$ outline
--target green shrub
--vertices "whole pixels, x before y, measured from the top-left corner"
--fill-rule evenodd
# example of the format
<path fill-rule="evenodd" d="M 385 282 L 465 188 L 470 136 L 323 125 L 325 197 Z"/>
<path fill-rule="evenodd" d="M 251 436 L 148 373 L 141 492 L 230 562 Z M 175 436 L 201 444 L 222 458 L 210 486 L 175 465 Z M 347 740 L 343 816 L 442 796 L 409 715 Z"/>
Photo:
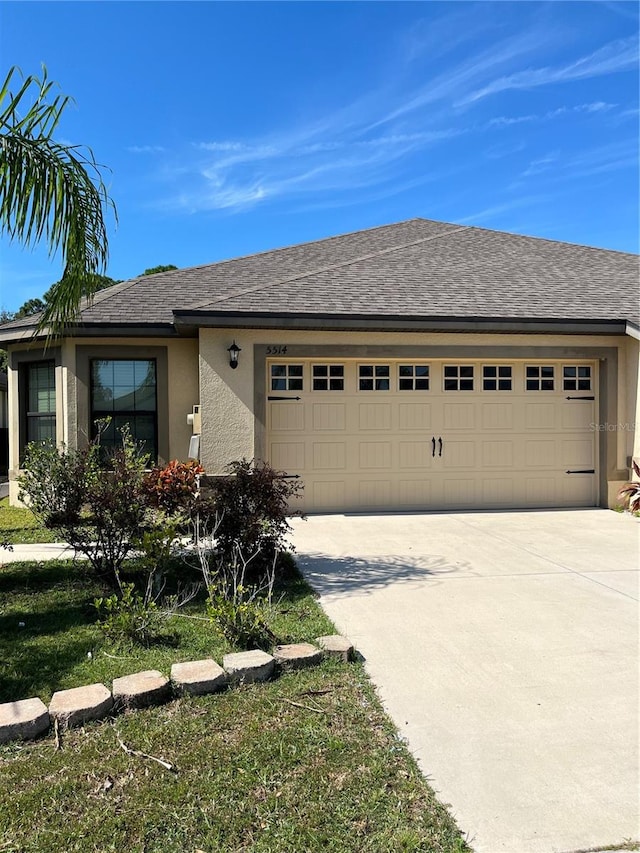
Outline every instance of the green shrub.
<path fill-rule="evenodd" d="M 252 591 L 239 586 L 236 597 L 229 598 L 221 593 L 217 593 L 210 597 L 207 603 L 207 611 L 214 624 L 215 629 L 232 645 L 245 649 L 259 648 L 265 650 L 271 649 L 276 637 L 269 628 L 270 608 L 265 600 L 252 597 Z"/>
<path fill-rule="evenodd" d="M 98 613 L 98 623 L 107 638 L 116 643 L 127 641 L 147 645 L 159 637 L 161 627 L 164 621 L 163 614 L 154 600 L 146 600 L 146 597 L 137 592 L 133 583 L 123 583 L 120 596 L 114 594 L 105 598 L 101 597 L 94 600 L 94 606 Z"/>
<path fill-rule="evenodd" d="M 302 488 L 301 483 L 274 469 L 265 462 L 243 460 L 232 463 L 229 467 L 230 475 L 209 481 L 207 494 L 202 495 L 197 505 L 198 517 L 203 527 L 213 533 L 217 551 L 223 563 L 232 563 L 236 557 L 236 552 L 239 548 L 247 562 L 251 562 L 249 574 L 254 577 L 271 567 L 278 554 L 284 550 L 292 550 L 287 538 L 291 530 L 289 519 L 291 513 L 289 502 L 299 495 Z"/>
<path fill-rule="evenodd" d="M 61 538 L 86 557 L 100 579 L 117 589 L 122 589 L 120 573 L 123 562 L 134 548 L 134 544 L 151 522 L 142 487 L 146 462 L 146 457 L 132 439 L 127 428 L 123 428 L 121 445 L 110 450 L 101 462 L 100 435 L 82 450 L 57 449 L 53 443 L 29 444 L 24 463 L 24 473 L 19 479 L 19 498 L 25 501 L 42 524 L 60 531 Z"/>

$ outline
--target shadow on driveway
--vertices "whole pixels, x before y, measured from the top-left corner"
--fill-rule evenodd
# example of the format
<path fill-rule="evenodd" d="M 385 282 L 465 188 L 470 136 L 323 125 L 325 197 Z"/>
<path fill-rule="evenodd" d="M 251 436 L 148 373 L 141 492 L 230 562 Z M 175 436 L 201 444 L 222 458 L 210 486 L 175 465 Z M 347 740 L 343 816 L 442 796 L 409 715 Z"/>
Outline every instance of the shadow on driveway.
<path fill-rule="evenodd" d="M 427 581 L 431 585 L 439 584 L 439 579 L 455 573 L 473 574 L 470 563 L 462 560 L 453 562 L 443 556 L 435 555 L 431 556 L 423 555 L 414 559 L 406 556 L 388 556 L 359 558 L 352 556 L 331 556 L 319 553 L 298 554 L 298 563 L 306 579 L 320 596 L 337 596 L 355 593 L 365 594 L 387 586 L 411 583 L 422 585 Z"/>

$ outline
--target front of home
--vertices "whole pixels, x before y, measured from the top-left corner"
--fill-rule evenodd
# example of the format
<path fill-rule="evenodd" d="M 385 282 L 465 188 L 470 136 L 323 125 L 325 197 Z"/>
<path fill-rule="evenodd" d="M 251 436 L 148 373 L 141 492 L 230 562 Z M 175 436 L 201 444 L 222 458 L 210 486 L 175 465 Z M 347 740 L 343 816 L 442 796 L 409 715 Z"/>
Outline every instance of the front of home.
<path fill-rule="evenodd" d="M 208 474 L 221 474 L 231 460 L 256 457 L 304 480 L 304 496 L 297 507 L 312 512 L 614 506 L 618 489 L 629 477 L 632 458 L 640 456 L 640 439 L 634 430 L 638 417 L 639 342 L 636 256 L 474 228 L 418 219 L 238 259 L 136 279 L 100 292 L 66 337 L 45 349 L 33 336 L 33 317 L 0 327 L 0 341 L 9 351 L 10 473 L 12 501 L 25 445 L 47 437 L 74 448 L 94 435 L 96 420 L 109 416 L 112 422 L 102 441 L 117 441 L 117 429 L 127 422 L 136 438 L 161 462 L 197 453 Z"/>

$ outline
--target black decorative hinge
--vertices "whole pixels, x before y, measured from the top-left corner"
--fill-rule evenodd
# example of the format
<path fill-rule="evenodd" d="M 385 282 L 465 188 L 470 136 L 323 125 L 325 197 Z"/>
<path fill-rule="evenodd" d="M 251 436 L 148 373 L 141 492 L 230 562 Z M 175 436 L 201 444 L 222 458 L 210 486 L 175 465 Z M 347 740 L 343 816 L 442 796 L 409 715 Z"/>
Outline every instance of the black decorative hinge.
<path fill-rule="evenodd" d="M 268 396 L 268 401 L 298 401 L 302 399 L 298 396 L 294 397 L 274 396 Z"/>
<path fill-rule="evenodd" d="M 567 396 L 566 399 L 569 400 L 588 400 L 592 401 L 595 400 L 595 396 L 587 396 L 577 397 Z"/>
<path fill-rule="evenodd" d="M 584 470 L 568 470 L 564 473 L 569 474 L 593 474 L 595 473 L 595 469 L 586 469 Z"/>

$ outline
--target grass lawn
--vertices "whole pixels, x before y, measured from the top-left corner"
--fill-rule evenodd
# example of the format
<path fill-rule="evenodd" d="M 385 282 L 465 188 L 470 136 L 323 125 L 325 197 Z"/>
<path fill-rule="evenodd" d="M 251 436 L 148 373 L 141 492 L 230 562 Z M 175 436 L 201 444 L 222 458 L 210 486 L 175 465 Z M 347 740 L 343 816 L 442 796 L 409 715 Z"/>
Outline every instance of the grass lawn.
<path fill-rule="evenodd" d="M 2 498 L 0 502 L 0 541 L 5 541 L 14 544 L 25 544 L 51 542 L 58 541 L 55 533 L 39 525 L 31 511 L 27 509 L 9 506 L 9 498 Z M 0 551 L 0 563 L 2 556 Z"/>
<path fill-rule="evenodd" d="M 160 708 L 134 712 L 63 734 L 59 751 L 52 738 L 0 746 L 0 852 L 41 853 L 65 851 L 240 851 L 264 853 L 423 851 L 427 853 L 461 853 L 468 849 L 447 810 L 439 804 L 381 708 L 361 665 L 326 662 L 317 668 L 286 674 L 269 684 L 251 685 L 213 696 L 180 698 Z M 0 702 L 37 695 L 47 702 L 54 689 L 101 681 L 146 668 L 157 668 L 168 674 L 171 662 L 211 656 L 219 661 L 229 648 L 203 619 L 176 617 L 170 627 L 175 634 L 174 643 L 143 648 L 115 648 L 107 645 L 97 627 L 91 602 L 100 591 L 85 566 L 59 562 L 43 564 L 9 564 L 0 570 Z M 282 641 L 308 640 L 334 630 L 303 580 L 296 575 L 287 580 L 274 629 Z M 130 748 L 170 761 L 176 772 L 166 770 L 154 761 L 123 752 L 118 737 Z M 186 616 L 203 616 L 202 603 L 192 602 Z"/>

